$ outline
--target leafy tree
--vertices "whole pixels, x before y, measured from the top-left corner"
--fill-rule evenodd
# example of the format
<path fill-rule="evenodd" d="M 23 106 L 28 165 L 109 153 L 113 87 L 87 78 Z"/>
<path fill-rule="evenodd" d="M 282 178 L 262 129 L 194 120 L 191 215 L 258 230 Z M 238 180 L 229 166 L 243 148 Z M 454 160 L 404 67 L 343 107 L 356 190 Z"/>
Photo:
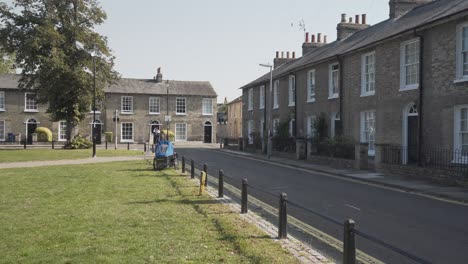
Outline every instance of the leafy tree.
<path fill-rule="evenodd" d="M 0 48 L 0 74 L 1 74 L 15 73 L 15 66 L 14 61 L 15 59 L 13 54 L 9 54 Z"/>
<path fill-rule="evenodd" d="M 93 49 L 97 49 L 102 56 L 96 58 L 96 89 L 98 98 L 103 99 L 103 88 L 117 79 L 119 74 L 113 70 L 114 59 L 108 46 L 107 39 L 94 31 L 94 27 L 103 23 L 106 18 L 106 14 L 101 8 L 97 0 L 13 0 L 13 6 L 9 6 L 5 3 L 0 3 L 0 17 L 2 21 L 0 25 L 0 45 L 4 47 L 7 52 L 16 54 L 15 65 L 22 69 L 19 88 L 25 90 L 35 90 L 39 103 L 48 103 L 48 111 L 53 121 L 65 120 L 67 124 L 66 138 L 69 142 L 72 137 L 73 128 L 84 119 L 89 110 L 93 100 L 93 75 L 86 69 L 93 69 L 93 59 L 90 54 Z M 82 43 L 83 47 L 77 47 L 77 42 Z"/>

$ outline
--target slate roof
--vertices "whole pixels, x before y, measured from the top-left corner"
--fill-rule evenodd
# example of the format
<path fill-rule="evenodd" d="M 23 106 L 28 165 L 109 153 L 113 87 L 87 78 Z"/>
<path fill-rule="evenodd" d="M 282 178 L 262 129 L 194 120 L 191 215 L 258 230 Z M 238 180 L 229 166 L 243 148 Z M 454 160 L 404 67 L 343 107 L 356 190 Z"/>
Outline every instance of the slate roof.
<path fill-rule="evenodd" d="M 213 96 L 218 96 L 209 82 L 183 81 L 172 81 L 157 83 L 152 79 L 134 79 L 122 78 L 115 84 L 105 88 L 106 93 L 138 94 L 166 94 L 166 87 L 169 86 L 169 94 L 186 95 Z M 14 74 L 0 74 L 0 89 L 17 89 L 20 75 Z"/>
<path fill-rule="evenodd" d="M 235 99 L 230 102 L 227 103 L 227 105 L 229 105 L 237 102 L 242 101 L 242 96 L 239 96 L 239 97 Z"/>
<path fill-rule="evenodd" d="M 411 31 L 417 28 L 460 13 L 468 11 L 468 0 L 436 0 L 436 1 L 416 7 L 407 13 L 395 19 L 389 19 L 355 33 L 341 41 L 336 41 L 314 50 L 302 57 L 287 63 L 277 68 L 273 72 L 273 78 L 277 78 L 285 75 L 304 66 L 311 65 L 322 61 L 329 60 L 339 55 L 345 54 L 373 44 L 380 41 Z M 270 74 L 268 73 L 240 88 L 245 89 L 264 82 L 269 81 Z"/>

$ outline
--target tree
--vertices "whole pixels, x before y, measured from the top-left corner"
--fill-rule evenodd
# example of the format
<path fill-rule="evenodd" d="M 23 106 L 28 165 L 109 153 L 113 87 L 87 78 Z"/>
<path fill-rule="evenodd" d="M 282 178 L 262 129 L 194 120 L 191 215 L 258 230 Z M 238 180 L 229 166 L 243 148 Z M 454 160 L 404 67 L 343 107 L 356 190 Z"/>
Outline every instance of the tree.
<path fill-rule="evenodd" d="M 93 76 L 87 69 L 93 69 L 93 59 L 91 55 L 91 50 L 97 49 L 102 56 L 96 58 L 96 85 L 97 97 L 102 99 L 104 87 L 118 79 L 118 73 L 113 70 L 114 59 L 108 46 L 107 39 L 94 31 L 94 27 L 103 23 L 106 18 L 106 13 L 100 8 L 98 0 L 13 0 L 14 7 L 9 6 L 5 3 L 0 3 L 0 17 L 3 21 L 0 25 L 0 45 L 5 48 L 6 52 L 15 53 L 16 66 L 22 69 L 19 88 L 25 90 L 34 90 L 39 103 L 48 103 L 47 111 L 53 121 L 65 120 L 67 124 L 66 136 L 68 143 L 71 139 L 73 128 L 82 121 L 90 110 L 93 99 Z M 83 44 L 83 48 L 76 47 L 78 42 Z"/>
<path fill-rule="evenodd" d="M 9 54 L 4 51 L 0 48 L 0 74 L 16 73 L 15 72 L 15 66 L 14 61 L 15 59 L 13 54 Z"/>

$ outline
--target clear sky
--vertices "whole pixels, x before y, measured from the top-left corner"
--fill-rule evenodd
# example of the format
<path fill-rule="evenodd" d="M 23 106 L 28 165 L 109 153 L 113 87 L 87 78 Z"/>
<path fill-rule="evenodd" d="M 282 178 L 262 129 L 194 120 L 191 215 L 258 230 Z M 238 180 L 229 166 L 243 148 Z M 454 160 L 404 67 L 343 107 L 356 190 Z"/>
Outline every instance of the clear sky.
<path fill-rule="evenodd" d="M 229 101 L 242 94 L 238 88 L 269 71 L 257 65 L 261 63 L 272 63 L 276 51 L 295 51 L 298 58 L 302 52 L 301 46 L 304 40 L 304 33 L 299 26 L 299 22 L 303 20 L 307 30 L 312 34 L 321 33 L 328 36 L 328 43 L 336 40 L 336 26 L 340 21 L 342 12 L 353 17 L 357 14 L 367 14 L 368 24 L 375 24 L 388 18 L 388 0 L 237 0 L 233 1 L 223 0 L 100 0 L 103 8 L 108 16 L 108 20 L 96 30 L 108 38 L 110 47 L 116 57 L 116 69 L 124 78 L 154 78 L 157 67 L 162 67 L 163 79 L 178 80 L 197 80 L 210 81 L 218 95 L 218 102 L 222 102 L 226 96 Z"/>

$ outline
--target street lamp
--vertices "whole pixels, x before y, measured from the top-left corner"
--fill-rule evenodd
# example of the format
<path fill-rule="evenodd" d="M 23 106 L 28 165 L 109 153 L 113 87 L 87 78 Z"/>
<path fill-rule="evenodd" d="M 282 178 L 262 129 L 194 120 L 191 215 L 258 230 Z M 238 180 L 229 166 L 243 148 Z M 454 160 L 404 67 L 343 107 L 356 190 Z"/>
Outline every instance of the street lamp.
<path fill-rule="evenodd" d="M 91 157 L 96 158 L 96 63 L 95 59 L 98 55 L 99 52 L 95 46 L 94 45 L 91 55 L 93 59 L 93 123 L 92 121 L 93 127 L 92 131 L 93 149 L 93 153 Z"/>
<path fill-rule="evenodd" d="M 270 159 L 272 154 L 272 126 L 272 119 L 273 99 L 273 77 L 272 73 L 273 69 L 273 66 L 269 64 L 259 64 L 259 66 L 264 67 L 266 67 L 270 69 L 270 90 L 269 88 L 270 93 L 269 100 L 270 104 L 268 105 L 266 101 L 265 104 L 265 108 L 267 108 L 269 114 L 268 115 L 268 129 L 267 150 L 267 158 Z"/>

